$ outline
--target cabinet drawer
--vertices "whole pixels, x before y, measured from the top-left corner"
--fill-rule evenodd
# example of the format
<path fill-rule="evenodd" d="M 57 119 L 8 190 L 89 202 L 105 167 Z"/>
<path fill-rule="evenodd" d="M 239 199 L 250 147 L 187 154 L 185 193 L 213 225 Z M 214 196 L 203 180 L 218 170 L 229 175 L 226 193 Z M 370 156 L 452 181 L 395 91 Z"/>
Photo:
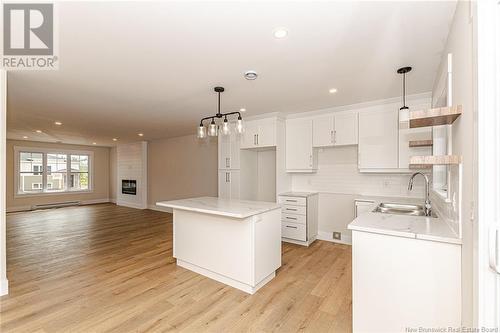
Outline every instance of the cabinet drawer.
<path fill-rule="evenodd" d="M 279 196 L 279 203 L 289 205 L 307 206 L 306 205 L 306 198 L 300 197 L 283 196 Z"/>
<path fill-rule="evenodd" d="M 282 206 L 282 213 L 285 214 L 289 214 L 306 215 L 306 206 L 295 206 L 286 204 Z"/>
<path fill-rule="evenodd" d="M 302 224 L 283 222 L 282 223 L 282 237 L 296 240 L 305 241 L 306 241 L 306 225 Z"/>
<path fill-rule="evenodd" d="M 302 224 L 306 224 L 306 216 L 304 215 L 299 215 L 284 213 L 282 213 L 282 222 L 290 222 Z"/>

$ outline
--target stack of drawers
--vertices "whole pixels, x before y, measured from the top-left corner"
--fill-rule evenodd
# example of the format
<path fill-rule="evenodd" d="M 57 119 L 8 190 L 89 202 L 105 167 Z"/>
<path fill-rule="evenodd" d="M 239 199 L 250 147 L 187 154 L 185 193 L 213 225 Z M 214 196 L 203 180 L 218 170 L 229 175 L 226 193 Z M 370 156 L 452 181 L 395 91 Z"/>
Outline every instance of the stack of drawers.
<path fill-rule="evenodd" d="M 299 197 L 279 196 L 279 201 L 282 205 L 282 237 L 307 242 L 307 198 Z"/>

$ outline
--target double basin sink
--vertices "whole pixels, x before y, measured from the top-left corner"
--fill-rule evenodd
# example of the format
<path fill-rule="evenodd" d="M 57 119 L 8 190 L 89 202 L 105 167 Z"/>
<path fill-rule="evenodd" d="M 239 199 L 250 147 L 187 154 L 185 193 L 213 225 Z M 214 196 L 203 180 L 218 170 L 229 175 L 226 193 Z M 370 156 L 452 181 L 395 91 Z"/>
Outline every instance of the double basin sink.
<path fill-rule="evenodd" d="M 420 205 L 409 204 L 387 203 L 380 203 L 372 212 L 380 213 L 400 215 L 415 216 L 425 216 L 424 206 Z M 435 213 L 431 211 L 431 217 L 435 218 L 437 217 Z"/>

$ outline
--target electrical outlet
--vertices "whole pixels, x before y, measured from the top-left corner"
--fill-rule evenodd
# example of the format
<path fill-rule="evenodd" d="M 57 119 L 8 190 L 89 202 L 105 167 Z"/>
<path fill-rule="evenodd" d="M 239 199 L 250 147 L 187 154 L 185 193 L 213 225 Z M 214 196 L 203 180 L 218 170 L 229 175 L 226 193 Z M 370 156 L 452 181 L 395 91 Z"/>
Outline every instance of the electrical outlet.
<path fill-rule="evenodd" d="M 332 234 L 333 239 L 340 240 L 341 240 L 341 233 L 339 232 L 333 232 L 333 236 Z"/>

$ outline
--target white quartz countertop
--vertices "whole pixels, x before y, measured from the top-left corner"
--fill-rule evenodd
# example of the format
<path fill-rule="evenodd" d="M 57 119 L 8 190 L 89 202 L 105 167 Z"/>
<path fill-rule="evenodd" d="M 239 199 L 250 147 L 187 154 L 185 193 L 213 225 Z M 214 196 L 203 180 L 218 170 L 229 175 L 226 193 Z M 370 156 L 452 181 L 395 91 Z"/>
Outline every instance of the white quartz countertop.
<path fill-rule="evenodd" d="M 390 214 L 372 212 L 380 202 L 391 203 L 408 203 L 423 204 L 423 199 L 392 198 L 372 197 L 363 197 L 359 200 L 374 201 L 373 206 L 369 212 L 360 215 L 348 225 L 348 229 L 357 231 L 361 231 L 388 235 L 434 241 L 458 244 L 462 243 L 461 239 L 448 224 L 446 221 L 438 217 L 436 218 L 420 216 L 413 216 Z"/>
<path fill-rule="evenodd" d="M 302 197 L 307 197 L 318 194 L 318 192 L 284 192 L 286 193 L 281 193 L 278 195 L 283 196 Z"/>
<path fill-rule="evenodd" d="M 191 198 L 178 200 L 157 202 L 156 205 L 159 206 L 202 213 L 210 214 L 243 219 L 251 216 L 256 215 L 272 210 L 281 208 L 280 204 L 269 202 L 244 200 L 224 199 L 216 197 L 199 197 L 195 198 Z"/>

